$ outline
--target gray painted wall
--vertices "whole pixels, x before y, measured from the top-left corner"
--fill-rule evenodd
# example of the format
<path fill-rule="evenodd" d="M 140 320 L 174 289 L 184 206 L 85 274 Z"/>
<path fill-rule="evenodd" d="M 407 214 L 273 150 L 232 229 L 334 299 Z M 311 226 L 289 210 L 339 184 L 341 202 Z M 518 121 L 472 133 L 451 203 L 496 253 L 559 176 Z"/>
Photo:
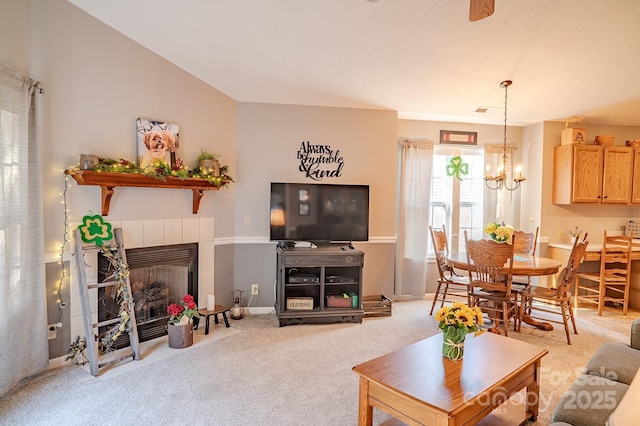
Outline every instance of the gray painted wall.
<path fill-rule="evenodd" d="M 276 247 L 274 242 L 264 244 L 235 244 L 234 281 L 237 289 L 243 290 L 243 305 L 253 307 L 273 307 L 275 302 L 276 258 Z M 384 295 L 390 298 L 393 296 L 395 243 L 373 243 L 361 242 L 353 244 L 356 249 L 362 250 L 365 254 L 363 273 L 363 295 Z M 220 297 L 229 298 L 231 290 L 226 283 L 222 284 L 216 268 L 216 301 Z M 258 284 L 260 291 L 258 296 L 254 296 L 249 306 L 248 304 L 251 297 L 250 288 L 251 284 Z M 218 260 L 218 247 L 215 254 Z M 224 285 L 224 291 L 220 287 Z"/>
<path fill-rule="evenodd" d="M 47 310 L 48 324 L 55 324 L 59 321 L 63 324 L 69 325 L 70 319 L 70 309 L 67 308 L 60 310 L 58 306 L 58 297 L 56 293 L 60 287 L 60 280 L 62 276 L 62 272 L 61 265 L 54 263 L 48 263 L 46 266 Z M 68 325 L 61 328 L 56 329 L 56 337 L 49 340 L 49 358 L 51 359 L 66 355 L 72 338 Z M 65 277 L 62 282 L 61 301 L 62 299 L 69 305 L 71 296 L 68 291 L 69 285 L 69 262 L 63 262 Z"/>

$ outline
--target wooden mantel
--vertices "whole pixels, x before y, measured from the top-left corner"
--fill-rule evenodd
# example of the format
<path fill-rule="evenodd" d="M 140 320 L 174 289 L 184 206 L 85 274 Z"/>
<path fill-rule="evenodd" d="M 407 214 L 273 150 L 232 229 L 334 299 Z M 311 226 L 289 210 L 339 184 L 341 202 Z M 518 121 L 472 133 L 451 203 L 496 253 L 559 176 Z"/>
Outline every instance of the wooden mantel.
<path fill-rule="evenodd" d="M 193 193 L 193 214 L 197 214 L 200 202 L 206 190 L 217 190 L 221 187 L 202 179 L 196 178 L 180 178 L 167 176 L 164 181 L 159 179 L 138 174 L 130 173 L 99 172 L 87 170 L 67 169 L 65 173 L 72 176 L 79 185 L 91 185 L 100 186 L 102 191 L 102 215 L 107 216 L 109 211 L 110 201 L 116 187 L 139 187 L 158 188 L 191 189 Z"/>

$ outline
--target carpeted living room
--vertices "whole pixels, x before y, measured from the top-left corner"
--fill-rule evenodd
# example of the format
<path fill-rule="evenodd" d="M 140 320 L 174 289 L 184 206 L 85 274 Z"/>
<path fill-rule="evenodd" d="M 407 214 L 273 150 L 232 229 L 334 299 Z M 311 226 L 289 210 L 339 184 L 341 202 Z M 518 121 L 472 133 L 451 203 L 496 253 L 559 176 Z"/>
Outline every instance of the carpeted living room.
<path fill-rule="evenodd" d="M 170 424 L 243 425 L 374 425 L 445 424 L 626 426 L 640 390 L 640 321 L 640 88 L 632 71 L 640 67 L 637 0 L 621 0 L 604 8 L 599 0 L 540 0 L 532 3 L 485 0 L 268 0 L 158 2 L 154 0 L 3 0 L 0 4 L 0 338 L 0 425 Z M 628 241 L 623 279 L 597 275 L 610 237 Z M 468 305 L 437 304 L 444 273 L 464 287 L 458 295 Z M 470 285 L 482 259 L 495 262 L 494 251 L 512 256 L 491 266 L 492 279 Z M 577 331 L 573 334 L 570 315 L 538 312 L 541 300 L 551 300 L 556 312 L 573 304 Z M 606 295 L 596 308 L 584 301 Z"/>
<path fill-rule="evenodd" d="M 177 425 L 192 421 L 214 425 L 282 424 L 341 425 L 358 424 L 358 376 L 351 370 L 354 366 L 439 333 L 438 323 L 429 313 L 431 299 L 393 303 L 391 316 L 367 318 L 360 324 L 319 324 L 278 327 L 275 313 L 251 314 L 232 323 L 228 330 L 223 323 L 213 326 L 209 336 L 205 336 L 202 327 L 194 333 L 194 346 L 184 349 L 173 349 L 165 358 L 153 359 L 153 349 L 144 350 L 142 361 L 129 361 L 122 365 L 108 369 L 96 378 L 90 375 L 87 368 L 71 365 L 49 370 L 28 380 L 0 400 L 2 424 L 58 424 L 75 425 L 100 423 L 107 425 L 147 423 Z M 608 308 L 600 318 L 591 307 L 576 309 L 579 334 L 572 336 L 572 345 L 568 345 L 562 327 L 547 332 L 524 324 L 520 333 L 510 332 L 509 338 L 546 348 L 549 352 L 542 360 L 539 417 L 532 425 L 549 425 L 552 411 L 595 351 L 607 341 L 628 344 L 632 320 L 640 317 L 640 312 L 632 311 L 626 316 Z M 498 410 L 495 424 L 514 424 L 500 417 L 523 401 L 517 396 Z M 374 424 L 394 424 L 387 414 L 374 409 Z M 160 340 L 155 346 L 166 346 L 166 337 Z M 467 339 L 483 339 L 469 335 Z"/>

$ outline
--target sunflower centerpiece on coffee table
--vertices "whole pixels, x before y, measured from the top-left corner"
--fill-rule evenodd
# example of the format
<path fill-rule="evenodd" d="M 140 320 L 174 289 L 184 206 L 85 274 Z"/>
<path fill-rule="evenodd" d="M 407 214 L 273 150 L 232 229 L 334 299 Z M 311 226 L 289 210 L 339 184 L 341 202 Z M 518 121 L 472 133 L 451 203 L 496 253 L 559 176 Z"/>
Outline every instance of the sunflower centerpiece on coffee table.
<path fill-rule="evenodd" d="M 449 359 L 456 360 L 462 359 L 464 352 L 464 341 L 467 334 L 473 332 L 475 337 L 485 332 L 479 325 L 483 323 L 483 314 L 481 309 L 477 306 L 471 307 L 461 302 L 455 302 L 450 306 L 443 306 L 436 314 L 436 320 L 439 321 L 439 328 L 443 330 L 443 343 L 442 350 L 443 356 Z"/>
<path fill-rule="evenodd" d="M 510 242 L 514 232 L 513 226 L 505 224 L 504 222 L 500 223 L 493 222 L 486 225 L 483 231 L 488 234 L 493 241 L 500 242 Z"/>

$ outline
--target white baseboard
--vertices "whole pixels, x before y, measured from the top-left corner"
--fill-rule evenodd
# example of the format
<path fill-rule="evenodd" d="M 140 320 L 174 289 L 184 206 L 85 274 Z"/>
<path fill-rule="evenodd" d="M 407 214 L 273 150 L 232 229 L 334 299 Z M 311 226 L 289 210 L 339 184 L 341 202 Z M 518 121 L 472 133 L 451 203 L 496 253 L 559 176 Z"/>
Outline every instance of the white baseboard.
<path fill-rule="evenodd" d="M 65 361 L 66 355 L 51 359 L 49 359 L 49 363 L 46 369 L 44 370 L 47 370 L 57 368 L 72 363 L 69 361 Z"/>

